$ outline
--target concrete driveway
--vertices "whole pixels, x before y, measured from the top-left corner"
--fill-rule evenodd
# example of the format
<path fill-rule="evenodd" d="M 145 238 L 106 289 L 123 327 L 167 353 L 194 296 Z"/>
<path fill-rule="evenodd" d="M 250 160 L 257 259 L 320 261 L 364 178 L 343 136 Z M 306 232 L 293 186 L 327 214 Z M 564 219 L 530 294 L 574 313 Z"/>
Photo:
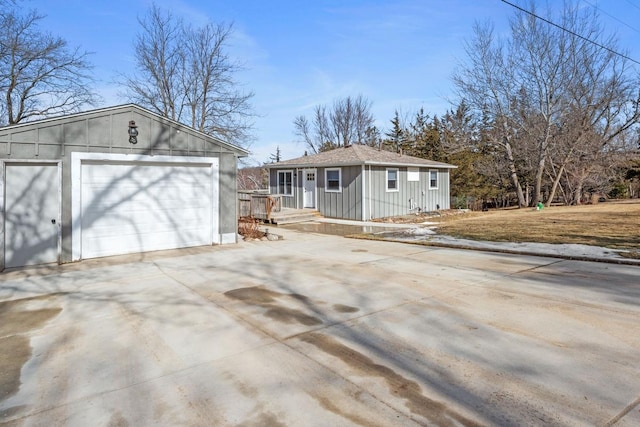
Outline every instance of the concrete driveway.
<path fill-rule="evenodd" d="M 13 426 L 239 426 L 584 425 L 640 426 L 640 267 L 416 246 L 408 244 L 359 240 L 282 230 L 285 239 L 88 261 L 72 265 L 10 272 L 0 275 L 0 425 Z"/>

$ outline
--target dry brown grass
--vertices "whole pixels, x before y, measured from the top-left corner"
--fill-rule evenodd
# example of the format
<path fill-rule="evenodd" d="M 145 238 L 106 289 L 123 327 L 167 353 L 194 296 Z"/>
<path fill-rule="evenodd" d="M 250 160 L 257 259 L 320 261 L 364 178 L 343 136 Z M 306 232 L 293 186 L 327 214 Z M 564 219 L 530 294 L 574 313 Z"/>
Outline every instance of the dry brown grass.
<path fill-rule="evenodd" d="M 438 233 L 463 238 L 478 240 L 515 242 L 564 243 L 582 244 L 606 247 L 614 249 L 626 249 L 640 254 L 640 200 L 635 199 L 630 201 L 608 202 L 593 205 L 575 206 L 562 206 L 546 208 L 539 211 L 530 208 L 520 209 L 499 210 L 486 212 L 472 212 L 460 215 L 453 215 L 429 219 L 439 222 Z"/>
<path fill-rule="evenodd" d="M 238 224 L 238 234 L 242 235 L 244 240 L 259 239 L 265 236 L 265 232 L 261 231 L 258 225 L 262 222 L 252 217 L 240 217 Z"/>

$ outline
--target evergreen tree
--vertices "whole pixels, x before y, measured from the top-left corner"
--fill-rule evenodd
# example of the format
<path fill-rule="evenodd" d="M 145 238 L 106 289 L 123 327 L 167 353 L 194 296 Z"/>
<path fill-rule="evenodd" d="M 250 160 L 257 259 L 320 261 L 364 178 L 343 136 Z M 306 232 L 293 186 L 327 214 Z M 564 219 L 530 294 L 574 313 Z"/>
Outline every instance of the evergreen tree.
<path fill-rule="evenodd" d="M 398 152 L 403 148 L 406 141 L 406 131 L 401 121 L 400 116 L 396 109 L 394 119 L 391 119 L 392 128 L 384 134 L 388 137 L 383 141 L 383 147 L 389 151 Z"/>
<path fill-rule="evenodd" d="M 276 163 L 281 161 L 281 152 L 279 146 L 277 146 L 276 151 L 275 153 L 270 155 L 269 160 L 272 163 Z"/>

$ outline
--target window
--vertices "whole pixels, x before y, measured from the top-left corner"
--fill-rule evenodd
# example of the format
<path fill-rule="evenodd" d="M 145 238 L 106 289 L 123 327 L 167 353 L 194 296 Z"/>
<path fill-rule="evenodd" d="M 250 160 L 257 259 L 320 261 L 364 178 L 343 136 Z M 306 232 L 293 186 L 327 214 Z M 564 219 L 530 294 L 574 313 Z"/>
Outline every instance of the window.
<path fill-rule="evenodd" d="M 397 168 L 392 169 L 388 168 L 386 171 L 387 181 L 387 191 L 398 191 L 398 177 L 399 173 Z"/>
<path fill-rule="evenodd" d="M 438 187 L 438 171 L 436 170 L 430 170 L 429 173 L 429 188 L 432 189 L 437 189 Z"/>
<path fill-rule="evenodd" d="M 420 178 L 419 177 L 419 169 L 417 168 L 408 168 L 407 171 L 407 181 L 410 182 L 419 182 Z"/>
<path fill-rule="evenodd" d="M 328 192 L 341 192 L 341 169 L 325 169 L 325 190 Z"/>
<path fill-rule="evenodd" d="M 292 181 L 293 175 L 292 171 L 278 171 L 278 194 L 290 196 L 292 195 Z"/>

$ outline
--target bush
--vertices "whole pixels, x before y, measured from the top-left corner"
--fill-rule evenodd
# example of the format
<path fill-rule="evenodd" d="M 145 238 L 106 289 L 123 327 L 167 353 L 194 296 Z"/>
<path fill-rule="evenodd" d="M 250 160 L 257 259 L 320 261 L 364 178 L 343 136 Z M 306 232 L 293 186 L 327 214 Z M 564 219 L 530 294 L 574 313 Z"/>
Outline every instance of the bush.
<path fill-rule="evenodd" d="M 267 234 L 259 229 L 260 220 L 256 219 L 252 217 L 240 217 L 238 224 L 238 233 L 243 236 L 244 240 L 253 239 L 260 239 Z"/>

